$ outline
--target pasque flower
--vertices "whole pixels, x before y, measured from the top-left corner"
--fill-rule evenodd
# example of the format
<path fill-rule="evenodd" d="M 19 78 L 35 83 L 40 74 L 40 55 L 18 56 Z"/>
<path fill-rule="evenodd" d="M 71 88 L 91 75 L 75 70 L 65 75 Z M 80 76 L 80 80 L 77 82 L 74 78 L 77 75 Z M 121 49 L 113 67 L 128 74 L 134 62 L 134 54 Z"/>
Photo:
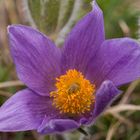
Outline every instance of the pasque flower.
<path fill-rule="evenodd" d="M 78 128 L 82 125 L 89 125 L 95 122 L 95 120 L 121 91 L 116 88 L 122 85 L 132 81 L 140 77 L 140 45 L 135 41 L 129 38 L 122 38 L 105 40 L 104 32 L 103 13 L 95 2 L 93 10 L 77 23 L 68 36 L 62 49 L 57 48 L 51 40 L 43 34 L 38 31 L 26 26 L 18 25 L 12 25 L 8 27 L 8 32 L 10 43 L 10 49 L 16 68 L 19 79 L 24 82 L 27 88 L 18 92 L 9 99 L 0 109 L 0 131 L 14 131 L 37 130 L 38 132 L 43 134 L 58 133 Z"/>

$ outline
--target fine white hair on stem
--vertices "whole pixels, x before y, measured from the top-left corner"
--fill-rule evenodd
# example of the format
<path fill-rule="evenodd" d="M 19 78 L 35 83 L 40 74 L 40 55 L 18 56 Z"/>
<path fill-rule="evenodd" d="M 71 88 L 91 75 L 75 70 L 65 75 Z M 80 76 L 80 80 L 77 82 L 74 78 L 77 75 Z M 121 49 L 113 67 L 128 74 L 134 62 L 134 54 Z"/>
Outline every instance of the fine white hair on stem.
<path fill-rule="evenodd" d="M 91 4 L 93 8 L 95 4 L 95 0 L 93 0 L 91 3 Z"/>
<path fill-rule="evenodd" d="M 40 0 L 41 10 L 40 9 L 40 14 L 43 18 L 45 15 L 45 13 L 46 3 L 50 1 L 46 0 Z"/>
<path fill-rule="evenodd" d="M 28 24 L 27 23 L 31 25 L 33 28 L 37 28 L 37 26 L 32 16 L 29 6 L 28 0 L 21 0 L 23 1 L 18 0 L 16 1 L 19 14 L 21 16 L 24 23 L 24 24 Z"/>
<path fill-rule="evenodd" d="M 63 25 L 63 21 L 68 8 L 68 5 L 70 0 L 60 0 L 60 7 L 58 19 L 56 28 L 56 32 L 59 31 L 60 31 L 60 30 Z M 62 11 L 62 9 L 63 9 L 63 10 Z"/>
<path fill-rule="evenodd" d="M 61 45 L 63 43 L 66 36 L 68 34 L 72 27 L 74 25 L 78 18 L 80 10 L 81 10 L 81 5 L 82 7 L 83 1 L 81 0 L 75 0 L 74 6 L 72 12 L 72 13 L 68 21 L 64 27 L 63 27 L 59 33 L 58 37 L 55 42 L 56 42 L 57 45 Z"/>

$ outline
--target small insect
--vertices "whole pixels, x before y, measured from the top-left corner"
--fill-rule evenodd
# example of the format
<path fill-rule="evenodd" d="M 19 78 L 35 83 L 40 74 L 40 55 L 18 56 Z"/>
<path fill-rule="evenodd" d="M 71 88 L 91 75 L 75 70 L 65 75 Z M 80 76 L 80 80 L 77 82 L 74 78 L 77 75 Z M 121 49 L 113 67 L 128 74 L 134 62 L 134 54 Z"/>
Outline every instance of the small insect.
<path fill-rule="evenodd" d="M 75 83 L 71 85 L 68 90 L 68 93 L 71 94 L 76 92 L 80 89 L 80 85 L 77 83 Z"/>

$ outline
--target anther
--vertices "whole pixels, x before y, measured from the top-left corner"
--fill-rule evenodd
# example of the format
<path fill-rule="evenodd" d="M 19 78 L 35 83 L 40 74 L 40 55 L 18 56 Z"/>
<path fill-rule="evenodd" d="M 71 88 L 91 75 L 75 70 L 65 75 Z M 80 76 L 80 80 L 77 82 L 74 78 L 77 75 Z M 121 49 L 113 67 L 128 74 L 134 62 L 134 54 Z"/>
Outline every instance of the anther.
<path fill-rule="evenodd" d="M 60 77 L 56 78 L 56 91 L 52 91 L 50 94 L 51 98 L 53 99 L 52 101 L 53 106 L 54 106 L 61 112 L 59 113 L 64 113 L 70 116 L 80 115 L 89 112 L 91 109 L 92 105 L 95 101 L 94 102 L 95 97 L 94 92 L 95 94 L 95 85 L 91 84 L 89 80 L 85 79 L 81 72 L 78 71 L 74 69 L 75 70 L 68 70 L 65 75 L 61 75 Z"/>

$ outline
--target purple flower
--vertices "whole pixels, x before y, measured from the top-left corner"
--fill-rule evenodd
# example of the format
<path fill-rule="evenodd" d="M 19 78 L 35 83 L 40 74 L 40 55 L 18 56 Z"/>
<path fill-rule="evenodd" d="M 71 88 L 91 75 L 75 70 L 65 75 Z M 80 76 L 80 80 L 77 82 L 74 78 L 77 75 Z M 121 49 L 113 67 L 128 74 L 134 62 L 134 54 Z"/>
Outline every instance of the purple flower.
<path fill-rule="evenodd" d="M 58 48 L 43 34 L 38 31 L 26 26 L 18 25 L 12 25 L 8 28 L 8 32 L 10 41 L 10 46 L 12 57 L 13 57 L 19 79 L 24 82 L 27 88 L 18 92 L 5 103 L 0 109 L 0 131 L 13 131 L 36 130 L 40 133 L 44 134 L 57 133 L 79 128 L 82 125 L 89 125 L 94 122 L 97 117 L 99 116 L 115 97 L 122 92 L 116 88 L 119 86 L 132 81 L 140 77 L 140 44 L 129 38 L 125 38 L 105 40 L 104 31 L 104 27 L 102 11 L 100 9 L 97 4 L 95 4 L 93 10 L 84 17 L 83 19 L 78 22 L 66 39 L 63 49 Z"/>

